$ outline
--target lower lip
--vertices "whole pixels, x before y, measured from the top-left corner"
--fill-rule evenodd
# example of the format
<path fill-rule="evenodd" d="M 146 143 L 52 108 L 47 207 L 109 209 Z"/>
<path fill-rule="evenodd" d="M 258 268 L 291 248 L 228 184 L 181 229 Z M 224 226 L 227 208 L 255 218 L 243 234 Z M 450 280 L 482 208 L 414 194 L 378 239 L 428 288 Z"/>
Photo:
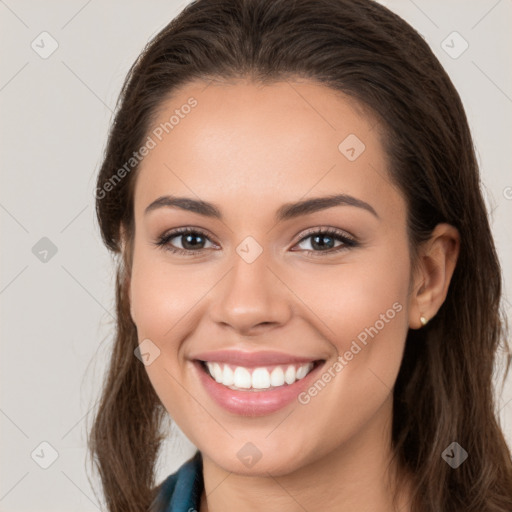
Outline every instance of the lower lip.
<path fill-rule="evenodd" d="M 217 382 L 208 374 L 199 361 L 194 361 L 194 365 L 199 373 L 199 377 L 206 390 L 216 403 L 228 411 L 235 414 L 245 416 L 259 416 L 273 413 L 283 408 L 295 400 L 301 392 L 309 386 L 323 366 L 324 362 L 318 364 L 302 379 L 296 381 L 290 385 L 284 385 L 274 389 L 263 391 L 239 391 L 233 390 Z"/>

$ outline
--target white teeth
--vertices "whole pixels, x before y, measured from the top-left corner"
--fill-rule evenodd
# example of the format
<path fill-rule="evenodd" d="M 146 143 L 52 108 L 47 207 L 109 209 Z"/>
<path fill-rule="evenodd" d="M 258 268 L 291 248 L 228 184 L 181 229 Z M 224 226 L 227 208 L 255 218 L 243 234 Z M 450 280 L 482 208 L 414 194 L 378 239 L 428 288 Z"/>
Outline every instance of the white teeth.
<path fill-rule="evenodd" d="M 252 374 L 252 387 L 256 389 L 265 389 L 270 387 L 270 376 L 268 371 L 264 368 L 256 368 Z"/>
<path fill-rule="evenodd" d="M 224 365 L 223 375 L 222 379 L 222 383 L 227 386 L 230 386 L 234 384 L 234 373 L 233 371 L 228 365 Z"/>
<path fill-rule="evenodd" d="M 246 368 L 242 367 L 237 367 L 234 372 L 234 386 L 239 388 L 250 389 L 252 381 L 250 372 Z"/>
<path fill-rule="evenodd" d="M 214 363 L 207 361 L 209 362 L 205 362 L 206 365 L 211 376 L 212 375 L 213 377 L 213 365 Z"/>
<path fill-rule="evenodd" d="M 274 368 L 274 369 L 270 375 L 270 384 L 275 387 L 284 385 L 285 380 L 284 377 L 284 373 L 282 368 L 278 366 L 278 367 Z"/>
<path fill-rule="evenodd" d="M 299 380 L 305 377 L 307 373 L 307 367 L 305 366 L 300 366 L 296 372 L 296 378 Z"/>
<path fill-rule="evenodd" d="M 289 365 L 284 374 L 285 382 L 288 384 L 292 384 L 296 379 L 296 372 L 294 366 Z"/>
<path fill-rule="evenodd" d="M 311 370 L 314 365 L 312 362 L 301 365 L 286 365 L 276 366 L 270 371 L 264 367 L 259 367 L 252 369 L 238 366 L 233 369 L 228 364 L 213 362 L 206 362 L 209 372 L 217 382 L 233 389 L 249 390 L 268 389 L 271 387 L 279 387 L 285 384 L 291 385 L 297 380 L 303 379 Z"/>
<path fill-rule="evenodd" d="M 213 363 L 213 375 L 216 381 L 220 383 L 222 383 L 223 372 L 221 366 L 217 363 Z"/>

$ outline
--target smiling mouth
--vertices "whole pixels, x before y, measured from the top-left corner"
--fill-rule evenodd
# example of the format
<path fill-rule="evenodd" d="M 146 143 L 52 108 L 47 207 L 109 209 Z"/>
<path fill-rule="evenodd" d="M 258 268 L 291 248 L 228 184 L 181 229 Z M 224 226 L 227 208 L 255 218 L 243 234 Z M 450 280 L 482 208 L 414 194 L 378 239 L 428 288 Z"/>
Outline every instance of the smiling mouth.
<path fill-rule="evenodd" d="M 262 391 L 269 391 L 289 386 L 302 379 L 318 366 L 324 363 L 326 360 L 317 360 L 306 363 L 294 363 L 250 368 L 242 366 L 236 366 L 220 362 L 204 361 L 198 360 L 203 371 L 214 380 L 218 383 L 232 390 L 239 391 L 253 392 Z"/>

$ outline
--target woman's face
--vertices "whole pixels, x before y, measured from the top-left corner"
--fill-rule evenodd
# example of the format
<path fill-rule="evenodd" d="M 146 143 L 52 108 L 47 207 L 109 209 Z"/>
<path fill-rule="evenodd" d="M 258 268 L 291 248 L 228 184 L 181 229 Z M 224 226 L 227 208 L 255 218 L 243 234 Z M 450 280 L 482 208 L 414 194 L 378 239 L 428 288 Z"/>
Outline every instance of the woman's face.
<path fill-rule="evenodd" d="M 400 365 L 409 323 L 410 270 L 404 199 L 388 178 L 386 155 L 380 142 L 378 126 L 351 101 L 328 88 L 312 82 L 285 82 L 265 86 L 243 83 L 191 83 L 163 105 L 146 141 L 146 154 L 140 166 L 134 196 L 135 234 L 130 293 L 131 311 L 151 383 L 173 420 L 205 456 L 226 470 L 244 474 L 285 474 L 331 455 L 349 452 L 359 441 L 382 446 L 391 425 L 392 391 Z M 208 361 L 215 379 L 199 361 Z M 338 196 L 338 202 L 317 199 Z M 170 233 L 181 228 L 192 233 Z M 180 205 L 172 205 L 171 199 L 181 199 Z M 173 247 L 186 253 L 171 253 Z"/>

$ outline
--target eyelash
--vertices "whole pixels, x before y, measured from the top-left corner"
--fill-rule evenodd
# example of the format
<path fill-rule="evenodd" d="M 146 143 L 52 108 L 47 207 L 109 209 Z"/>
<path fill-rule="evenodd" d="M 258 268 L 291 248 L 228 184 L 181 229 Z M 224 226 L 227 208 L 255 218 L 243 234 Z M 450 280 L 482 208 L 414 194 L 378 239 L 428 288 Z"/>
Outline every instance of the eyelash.
<path fill-rule="evenodd" d="M 314 228 L 307 231 L 304 235 L 297 243 L 297 245 L 314 235 L 328 235 L 344 243 L 338 247 L 324 251 L 318 251 L 304 250 L 303 252 L 314 257 L 324 254 L 330 255 L 356 247 L 360 244 L 356 240 L 348 236 L 343 232 L 334 228 L 326 227 L 324 228 Z M 173 246 L 168 242 L 179 235 L 191 234 L 200 235 L 211 241 L 206 233 L 202 230 L 198 228 L 178 228 L 159 237 L 154 244 L 158 247 L 176 254 L 192 257 L 200 256 L 204 249 L 191 250 L 181 249 Z"/>

